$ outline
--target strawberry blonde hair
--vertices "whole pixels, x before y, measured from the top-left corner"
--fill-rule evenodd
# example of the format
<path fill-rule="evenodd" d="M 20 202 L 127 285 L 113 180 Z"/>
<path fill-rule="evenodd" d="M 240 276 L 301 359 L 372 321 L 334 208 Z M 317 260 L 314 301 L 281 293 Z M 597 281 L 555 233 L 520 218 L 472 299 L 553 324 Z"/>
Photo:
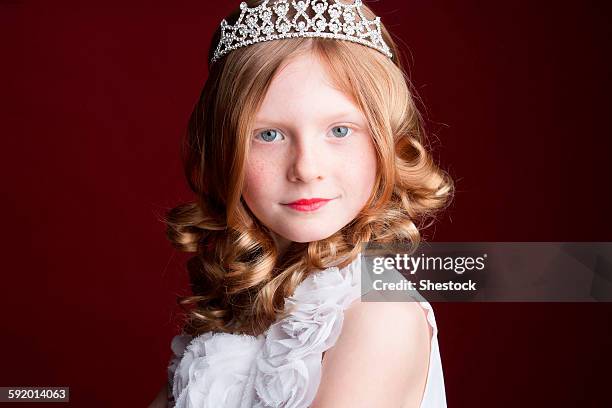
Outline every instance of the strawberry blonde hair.
<path fill-rule="evenodd" d="M 185 314 L 184 332 L 195 335 L 210 331 L 257 335 L 263 332 L 283 313 L 284 301 L 313 270 L 336 266 L 342 268 L 353 260 L 366 242 L 401 242 L 416 248 L 421 239 L 419 230 L 431 225 L 437 212 L 447 206 L 453 195 L 453 183 L 449 175 L 436 166 L 427 150 L 423 120 L 416 106 L 410 82 L 399 60 L 397 46 L 383 25 L 381 34 L 394 55 L 392 59 L 366 46 L 346 41 L 315 38 L 297 38 L 268 41 L 237 49 L 211 65 L 205 86 L 190 118 L 183 150 L 184 172 L 196 200 L 173 208 L 166 214 L 167 236 L 176 248 L 195 254 L 187 263 L 193 295 L 177 298 Z M 304 52 L 310 52 L 319 57 L 337 87 L 351 97 L 366 117 L 377 155 L 377 178 L 369 200 L 354 220 L 328 238 L 308 243 L 292 243 L 282 258 L 277 251 L 270 230 L 255 217 L 242 198 L 245 170 L 255 115 L 277 70 L 291 58 Z M 221 35 L 218 29 L 211 43 L 209 61 Z M 236 9 L 227 19 L 230 24 L 237 20 L 240 10 Z M 362 8 L 368 18 L 374 17 L 372 12 L 365 4 Z M 248 1 L 251 8 L 262 1 Z"/>

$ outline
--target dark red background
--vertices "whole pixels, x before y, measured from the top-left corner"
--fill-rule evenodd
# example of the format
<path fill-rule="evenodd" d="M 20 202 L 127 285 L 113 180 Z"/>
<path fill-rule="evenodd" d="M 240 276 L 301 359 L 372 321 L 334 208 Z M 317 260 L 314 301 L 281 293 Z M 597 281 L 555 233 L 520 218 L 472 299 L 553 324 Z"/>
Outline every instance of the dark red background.
<path fill-rule="evenodd" d="M 70 385 L 72 406 L 144 406 L 152 400 L 165 378 L 170 339 L 177 329 L 175 293 L 185 293 L 184 257 L 169 248 L 159 216 L 168 208 L 190 198 L 180 167 L 179 140 L 205 79 L 208 41 L 220 20 L 239 1 L 129 2 L 42 2 L 1 0 L 0 4 L 2 185 L 2 355 L 0 386 Z M 460 1 L 382 0 L 371 5 L 406 48 L 413 80 L 425 104 L 437 160 L 455 177 L 458 191 L 453 206 L 425 236 L 437 241 L 610 241 L 610 71 L 610 8 L 603 2 Z M 612 304 L 488 304 L 435 304 L 449 407 L 603 406 L 610 402 L 610 364 L 612 360 Z"/>

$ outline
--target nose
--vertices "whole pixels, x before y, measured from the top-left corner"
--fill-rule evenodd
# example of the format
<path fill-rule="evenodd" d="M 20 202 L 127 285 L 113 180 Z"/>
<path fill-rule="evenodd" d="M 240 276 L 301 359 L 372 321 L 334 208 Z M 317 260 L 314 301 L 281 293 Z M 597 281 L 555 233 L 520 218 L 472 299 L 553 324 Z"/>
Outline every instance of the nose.
<path fill-rule="evenodd" d="M 289 167 L 288 179 L 293 182 L 300 182 L 307 183 L 323 178 L 325 155 L 325 150 L 321 141 L 314 135 L 299 135 L 305 137 L 298 137 L 294 147 L 291 159 L 292 163 Z"/>

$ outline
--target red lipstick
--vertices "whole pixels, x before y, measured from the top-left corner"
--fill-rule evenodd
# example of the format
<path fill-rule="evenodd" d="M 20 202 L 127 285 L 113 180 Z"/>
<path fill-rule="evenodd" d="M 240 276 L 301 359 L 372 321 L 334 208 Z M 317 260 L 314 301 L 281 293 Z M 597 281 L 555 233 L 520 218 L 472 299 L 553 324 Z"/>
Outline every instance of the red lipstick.
<path fill-rule="evenodd" d="M 305 212 L 309 211 L 313 211 L 327 204 L 332 199 L 316 198 L 309 199 L 300 199 L 290 203 L 284 204 L 295 210 Z"/>

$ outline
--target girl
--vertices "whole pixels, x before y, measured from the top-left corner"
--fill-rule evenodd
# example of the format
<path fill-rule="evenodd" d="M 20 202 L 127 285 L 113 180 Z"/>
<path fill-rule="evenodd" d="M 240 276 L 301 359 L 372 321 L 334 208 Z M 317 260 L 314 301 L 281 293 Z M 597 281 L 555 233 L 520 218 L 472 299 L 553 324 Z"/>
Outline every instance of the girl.
<path fill-rule="evenodd" d="M 359 1 L 247 1 L 223 22 L 212 40 L 208 80 L 192 115 L 185 147 L 185 173 L 197 200 L 170 210 L 167 216 L 168 237 L 179 249 L 196 253 L 188 263 L 193 296 L 178 299 L 186 312 L 184 331 L 173 339 L 167 390 L 164 386 L 153 406 L 202 407 L 446 407 L 434 314 L 427 302 L 360 302 L 361 248 L 365 242 L 404 242 L 416 248 L 420 240 L 419 229 L 449 202 L 453 191 L 452 180 L 434 164 L 424 147 L 424 128 L 399 60 L 397 47 L 374 13 Z"/>

